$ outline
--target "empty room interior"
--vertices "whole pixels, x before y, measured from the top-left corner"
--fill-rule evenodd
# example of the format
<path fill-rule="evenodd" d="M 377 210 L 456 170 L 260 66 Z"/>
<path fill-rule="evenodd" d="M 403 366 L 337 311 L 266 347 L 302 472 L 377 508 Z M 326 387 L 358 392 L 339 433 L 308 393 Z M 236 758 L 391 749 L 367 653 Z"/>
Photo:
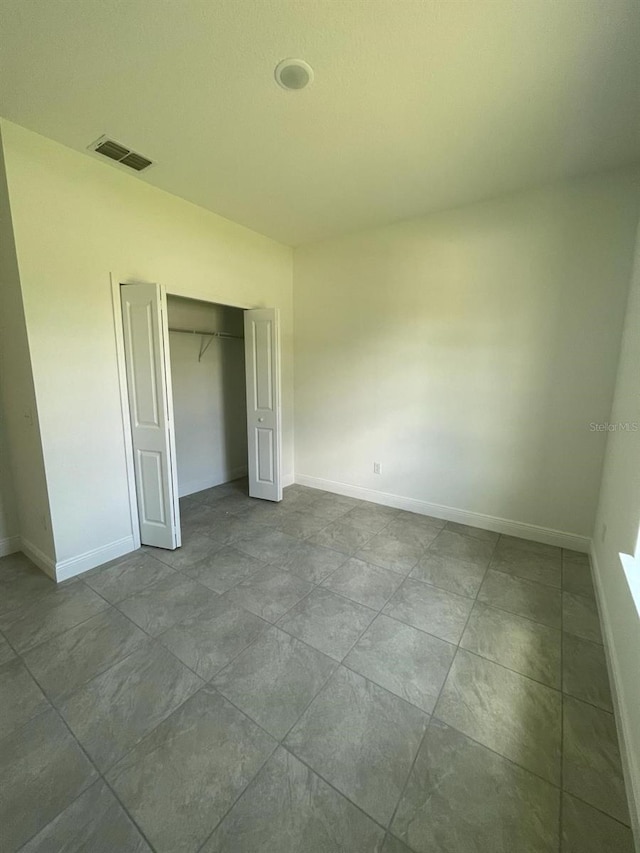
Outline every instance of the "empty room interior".
<path fill-rule="evenodd" d="M 14 853 L 640 853 L 640 8 L 634 0 L 5 0 L 0 6 L 0 851 Z"/>

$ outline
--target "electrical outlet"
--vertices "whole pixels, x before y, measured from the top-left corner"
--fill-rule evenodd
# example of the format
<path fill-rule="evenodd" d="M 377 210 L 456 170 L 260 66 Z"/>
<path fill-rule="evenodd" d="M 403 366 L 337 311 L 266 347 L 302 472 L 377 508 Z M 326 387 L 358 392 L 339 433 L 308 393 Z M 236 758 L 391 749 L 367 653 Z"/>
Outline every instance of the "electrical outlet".
<path fill-rule="evenodd" d="M 374 462 L 373 465 L 373 473 L 379 475 L 381 474 L 381 463 L 379 462 Z"/>
<path fill-rule="evenodd" d="M 604 542 L 606 537 L 607 531 L 607 524 L 603 522 L 601 530 L 601 541 Z"/>

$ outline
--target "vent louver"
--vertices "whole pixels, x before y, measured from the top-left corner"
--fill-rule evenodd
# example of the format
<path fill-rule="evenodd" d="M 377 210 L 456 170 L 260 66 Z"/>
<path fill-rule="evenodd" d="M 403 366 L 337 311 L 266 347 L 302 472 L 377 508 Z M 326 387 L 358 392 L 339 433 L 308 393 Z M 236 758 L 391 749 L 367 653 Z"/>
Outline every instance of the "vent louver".
<path fill-rule="evenodd" d="M 89 146 L 89 149 L 125 166 L 139 172 L 144 170 L 153 165 L 153 161 L 135 152 L 121 144 L 104 136 Z"/>
<path fill-rule="evenodd" d="M 152 161 L 138 154 L 132 152 L 119 161 L 122 163 L 137 171 L 142 171 L 152 164 Z"/>

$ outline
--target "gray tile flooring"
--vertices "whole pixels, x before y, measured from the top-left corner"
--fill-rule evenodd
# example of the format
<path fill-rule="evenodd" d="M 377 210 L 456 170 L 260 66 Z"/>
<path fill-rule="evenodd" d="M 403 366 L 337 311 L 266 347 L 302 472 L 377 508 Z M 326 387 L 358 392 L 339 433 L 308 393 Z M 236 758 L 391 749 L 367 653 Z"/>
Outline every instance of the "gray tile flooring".
<path fill-rule="evenodd" d="M 196 494 L 182 501 L 183 546 L 177 553 L 147 548 L 56 587 L 20 554 L 0 559 L 0 848 L 4 853 L 69 851 L 98 853 L 513 853 L 633 853 L 601 631 L 588 560 L 585 555 L 297 486 L 289 487 L 279 505 L 248 499 L 242 480 Z"/>

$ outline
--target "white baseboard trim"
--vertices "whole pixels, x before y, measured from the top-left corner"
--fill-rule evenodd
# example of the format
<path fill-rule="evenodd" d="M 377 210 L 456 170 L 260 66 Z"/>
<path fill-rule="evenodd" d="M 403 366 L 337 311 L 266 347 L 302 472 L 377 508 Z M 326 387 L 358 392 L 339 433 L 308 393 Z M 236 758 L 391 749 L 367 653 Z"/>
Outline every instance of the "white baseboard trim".
<path fill-rule="evenodd" d="M 219 476 L 196 480 L 192 480 L 182 483 L 179 482 L 179 497 L 184 497 L 206 489 L 221 485 L 247 475 L 247 466 L 240 466 L 230 470 Z"/>
<path fill-rule="evenodd" d="M 13 536 L 0 539 L 0 557 L 6 556 L 21 550 L 21 540 L 20 536 Z"/>
<path fill-rule="evenodd" d="M 133 551 L 136 546 L 132 535 L 121 539 L 71 558 L 57 562 L 55 566 L 55 579 L 59 582 L 66 580 Z"/>
<path fill-rule="evenodd" d="M 595 552 L 592 544 L 590 555 L 601 625 L 603 630 L 605 653 L 613 701 L 625 782 L 628 798 L 631 826 L 636 845 L 636 850 L 640 853 L 640 763 L 638 759 L 628 747 L 630 742 L 629 733 L 631 726 L 628 716 L 628 705 L 625 700 L 625 693 L 613 640 L 612 623 L 602 585 L 600 571 Z"/>
<path fill-rule="evenodd" d="M 589 553 L 591 538 L 553 529 L 459 509 L 352 485 L 296 473 L 294 482 L 310 487 L 420 514 L 434 517 L 521 538 L 582 552 Z"/>
<path fill-rule="evenodd" d="M 296 482 L 294 474 L 288 474 L 282 476 L 282 482 L 283 488 L 287 487 L 294 484 Z"/>
<path fill-rule="evenodd" d="M 57 580 L 56 573 L 56 565 L 54 560 L 42 552 L 39 548 L 23 538 L 21 538 L 21 551 L 46 574 L 54 580 Z"/>

